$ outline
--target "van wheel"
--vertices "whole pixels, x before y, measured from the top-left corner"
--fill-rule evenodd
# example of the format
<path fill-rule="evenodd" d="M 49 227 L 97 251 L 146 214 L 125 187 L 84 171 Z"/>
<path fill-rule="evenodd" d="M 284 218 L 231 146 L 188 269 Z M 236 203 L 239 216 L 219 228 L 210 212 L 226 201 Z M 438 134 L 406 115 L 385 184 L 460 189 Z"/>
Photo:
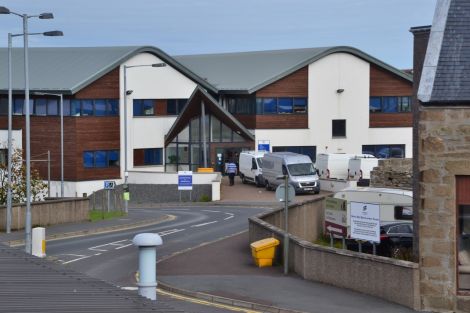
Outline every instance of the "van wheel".
<path fill-rule="evenodd" d="M 247 181 L 244 175 L 242 174 L 240 174 L 240 177 L 243 184 L 246 184 L 247 182 Z"/>
<path fill-rule="evenodd" d="M 272 190 L 271 189 L 271 187 L 268 181 L 266 179 L 265 184 L 265 189 L 268 191 Z"/>
<path fill-rule="evenodd" d="M 258 177 L 256 175 L 255 180 L 256 187 L 262 187 L 263 186 Z"/>

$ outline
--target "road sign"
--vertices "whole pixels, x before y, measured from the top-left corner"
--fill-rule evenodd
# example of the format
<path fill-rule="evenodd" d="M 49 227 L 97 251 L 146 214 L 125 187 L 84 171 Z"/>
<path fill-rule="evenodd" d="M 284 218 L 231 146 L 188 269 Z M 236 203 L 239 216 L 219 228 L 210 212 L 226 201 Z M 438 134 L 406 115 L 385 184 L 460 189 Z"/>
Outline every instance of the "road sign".
<path fill-rule="evenodd" d="M 258 140 L 258 151 L 263 151 L 270 152 L 270 141 L 268 140 Z"/>
<path fill-rule="evenodd" d="M 285 188 L 283 183 L 276 188 L 276 199 L 280 202 L 284 202 L 285 200 Z M 288 202 L 292 202 L 295 197 L 295 188 L 291 185 L 289 183 L 288 188 Z"/>
<path fill-rule="evenodd" d="M 347 213 L 346 209 L 347 201 L 342 199 L 332 198 L 326 198 L 325 217 L 325 228 L 328 233 L 345 237 L 347 236 Z"/>
<path fill-rule="evenodd" d="M 380 206 L 377 204 L 363 203 L 355 202 L 351 202 L 350 214 L 351 226 L 351 238 L 375 242 L 380 244 Z"/>
<path fill-rule="evenodd" d="M 116 182 L 114 181 L 104 181 L 104 189 L 109 190 L 111 190 L 115 189 L 116 185 Z"/>
<path fill-rule="evenodd" d="M 178 171 L 178 190 L 192 190 L 193 184 L 192 177 L 193 179 L 193 172 L 191 171 Z"/>

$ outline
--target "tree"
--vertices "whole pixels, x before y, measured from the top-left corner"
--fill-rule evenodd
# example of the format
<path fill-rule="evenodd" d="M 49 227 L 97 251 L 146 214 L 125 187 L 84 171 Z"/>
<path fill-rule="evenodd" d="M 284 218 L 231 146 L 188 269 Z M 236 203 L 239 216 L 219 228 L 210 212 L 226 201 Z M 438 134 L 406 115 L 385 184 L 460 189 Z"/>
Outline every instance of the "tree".
<path fill-rule="evenodd" d="M 14 149 L 12 156 L 12 175 L 11 179 L 12 199 L 12 203 L 21 203 L 26 201 L 26 167 L 23 161 L 21 149 Z M 43 199 L 46 194 L 47 186 L 41 179 L 37 170 L 31 168 L 31 201 L 39 201 Z M 6 162 L 0 165 L 0 204 L 6 204 L 7 200 L 8 180 L 8 166 Z"/>

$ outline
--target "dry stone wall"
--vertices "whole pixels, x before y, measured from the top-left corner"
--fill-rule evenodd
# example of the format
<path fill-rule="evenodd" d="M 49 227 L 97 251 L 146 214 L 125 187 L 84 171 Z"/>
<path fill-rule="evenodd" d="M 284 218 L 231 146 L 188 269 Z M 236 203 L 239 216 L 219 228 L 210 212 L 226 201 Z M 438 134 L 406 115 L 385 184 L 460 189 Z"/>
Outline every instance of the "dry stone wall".
<path fill-rule="evenodd" d="M 412 189 L 412 159 L 385 159 L 379 160 L 378 167 L 375 167 L 371 173 L 371 177 L 370 186 L 373 187 L 399 188 L 406 189 Z"/>

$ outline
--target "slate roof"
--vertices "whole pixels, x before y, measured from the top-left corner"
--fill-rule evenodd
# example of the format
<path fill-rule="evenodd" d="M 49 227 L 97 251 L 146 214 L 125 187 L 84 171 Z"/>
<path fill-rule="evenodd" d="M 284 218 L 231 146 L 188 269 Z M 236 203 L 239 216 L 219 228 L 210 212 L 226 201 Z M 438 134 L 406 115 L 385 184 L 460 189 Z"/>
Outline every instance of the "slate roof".
<path fill-rule="evenodd" d="M 137 292 L 121 290 L 104 282 L 73 271 L 63 266 L 34 257 L 14 248 L 0 245 L 0 312 L 30 312 L 34 313 L 49 312 L 87 313 L 85 312 L 116 313 L 141 312 L 172 313 L 181 312 L 170 307 L 161 301 L 153 302 L 137 295 Z"/>
<path fill-rule="evenodd" d="M 418 94 L 419 99 L 423 102 L 435 103 L 435 102 L 455 104 L 462 103 L 470 103 L 470 1 L 466 0 L 440 0 L 437 4 L 424 64 L 423 71 Z"/>
<path fill-rule="evenodd" d="M 120 47 L 66 47 L 44 48 L 29 48 L 30 88 L 32 92 L 41 91 L 58 92 L 68 94 L 73 94 L 112 70 L 133 56 L 143 52 L 151 53 L 207 89 L 214 90 L 210 85 L 158 48 L 147 46 L 124 46 Z M 24 61 L 22 48 L 12 48 L 13 90 L 24 90 Z M 0 48 L 0 92 L 6 93 L 8 89 L 8 48 Z"/>
<path fill-rule="evenodd" d="M 296 71 L 297 70 L 330 54 L 339 52 L 348 53 L 354 55 L 389 71 L 411 82 L 412 76 L 397 69 L 355 48 L 344 46 L 337 46 L 335 47 L 309 48 L 230 53 L 212 54 L 178 56 L 174 56 L 174 58 L 221 91 L 237 93 L 252 93 L 275 81 Z"/>

